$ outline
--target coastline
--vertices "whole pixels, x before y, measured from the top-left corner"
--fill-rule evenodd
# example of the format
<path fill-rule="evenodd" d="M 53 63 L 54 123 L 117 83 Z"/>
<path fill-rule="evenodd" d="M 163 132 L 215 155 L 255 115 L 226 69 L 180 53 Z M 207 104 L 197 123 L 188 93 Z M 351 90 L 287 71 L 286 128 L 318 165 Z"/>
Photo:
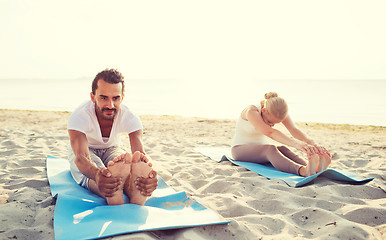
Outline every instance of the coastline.
<path fill-rule="evenodd" d="M 386 187 L 384 174 L 386 169 L 386 127 L 340 124 L 314 123 L 299 122 L 297 125 L 320 144 L 326 147 L 333 155 L 332 168 L 351 172 L 363 178 L 374 177 L 372 182 L 362 185 L 351 185 L 329 180 L 322 177 L 307 186 L 299 188 L 291 188 L 281 181 L 267 179 L 254 173 L 228 163 L 217 163 L 194 151 L 193 148 L 202 146 L 229 147 L 233 136 L 236 119 L 216 119 L 162 115 L 140 115 L 144 128 L 144 144 L 146 152 L 152 157 L 154 167 L 162 178 L 177 191 L 185 191 L 194 199 L 232 222 L 228 225 L 206 226 L 187 229 L 139 233 L 109 238 L 110 239 L 130 238 L 149 239 L 172 239 L 177 237 L 191 239 L 286 239 L 290 238 L 309 239 L 314 238 L 327 239 L 381 239 L 386 237 Z M 56 201 L 51 197 L 45 169 L 45 157 L 49 155 L 66 158 L 69 141 L 66 128 L 69 112 L 49 111 L 11 110 L 0 109 L 0 232 L 0 238 L 35 239 L 53 239 L 53 215 Z M 128 146 L 128 138 L 122 136 L 123 145 Z"/>

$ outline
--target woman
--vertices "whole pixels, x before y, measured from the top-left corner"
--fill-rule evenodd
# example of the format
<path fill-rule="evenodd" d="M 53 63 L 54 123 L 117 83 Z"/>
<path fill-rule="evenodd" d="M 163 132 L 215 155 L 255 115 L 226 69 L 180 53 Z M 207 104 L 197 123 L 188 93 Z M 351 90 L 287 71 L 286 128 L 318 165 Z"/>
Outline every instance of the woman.
<path fill-rule="evenodd" d="M 279 97 L 277 93 L 273 92 L 265 93 L 265 101 L 261 101 L 260 105 L 252 105 L 245 108 L 242 112 L 236 124 L 236 130 L 232 145 L 232 155 L 235 160 L 259 163 L 265 163 L 269 162 L 278 170 L 307 177 L 326 169 L 331 161 L 330 155 L 326 149 L 322 147 L 317 147 L 315 143 L 299 129 L 295 125 L 288 114 L 288 106 L 284 99 Z M 266 143 L 266 136 L 280 143 L 297 149 L 306 152 L 308 156 L 308 161 L 305 160 L 298 156 L 285 146 L 277 146 Z M 272 128 L 276 123 L 282 123 L 296 140 L 292 139 L 276 129 Z"/>

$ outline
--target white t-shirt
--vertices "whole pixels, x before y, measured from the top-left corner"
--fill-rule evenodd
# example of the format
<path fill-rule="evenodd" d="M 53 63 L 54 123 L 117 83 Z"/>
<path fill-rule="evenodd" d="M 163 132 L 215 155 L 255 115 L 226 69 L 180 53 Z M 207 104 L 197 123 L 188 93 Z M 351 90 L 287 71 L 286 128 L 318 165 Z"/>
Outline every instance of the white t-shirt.
<path fill-rule="evenodd" d="M 91 100 L 86 102 L 80 106 L 73 112 L 69 118 L 67 129 L 70 130 L 75 130 L 84 133 L 86 136 L 88 141 L 89 147 L 97 149 L 102 149 L 118 145 L 120 144 L 119 133 L 125 133 L 129 134 L 143 128 L 142 124 L 139 118 L 130 111 L 125 105 L 121 105 L 120 109 L 115 117 L 109 138 L 102 138 L 102 136 L 100 128 L 95 111 L 95 105 Z"/>
<path fill-rule="evenodd" d="M 242 120 L 241 114 L 236 123 L 236 125 L 235 134 L 233 138 L 232 147 L 239 145 L 256 144 L 266 144 L 267 140 L 264 134 L 263 134 L 253 126 L 250 122 L 243 119 Z M 261 105 L 255 105 L 258 109 L 259 112 L 261 112 Z"/>

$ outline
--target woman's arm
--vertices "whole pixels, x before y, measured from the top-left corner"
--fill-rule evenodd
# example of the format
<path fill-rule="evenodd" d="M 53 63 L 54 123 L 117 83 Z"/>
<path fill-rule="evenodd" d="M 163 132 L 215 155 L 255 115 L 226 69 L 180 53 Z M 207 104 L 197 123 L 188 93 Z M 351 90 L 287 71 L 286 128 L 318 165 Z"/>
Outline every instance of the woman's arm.
<path fill-rule="evenodd" d="M 303 150 L 304 152 L 304 145 L 290 138 L 278 130 L 272 128 L 265 123 L 261 116 L 261 114 L 256 106 L 251 105 L 244 109 L 241 116 L 243 119 L 249 121 L 255 128 L 256 129 L 266 136 L 278 142 L 295 148 L 299 150 Z"/>
<path fill-rule="evenodd" d="M 298 128 L 297 127 L 288 114 L 287 116 L 282 122 L 283 124 L 288 130 L 293 137 L 308 144 L 315 146 L 316 145 L 315 142 L 311 139 L 303 132 Z"/>

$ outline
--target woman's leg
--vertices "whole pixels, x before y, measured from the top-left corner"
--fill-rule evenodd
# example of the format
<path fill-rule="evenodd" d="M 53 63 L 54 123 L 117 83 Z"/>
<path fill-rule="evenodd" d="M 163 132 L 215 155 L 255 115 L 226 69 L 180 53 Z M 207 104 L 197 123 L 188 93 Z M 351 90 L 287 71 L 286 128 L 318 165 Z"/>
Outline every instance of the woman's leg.
<path fill-rule="evenodd" d="M 326 170 L 331 162 L 331 156 L 329 152 L 323 147 L 319 147 L 319 152 L 323 153 L 321 154 L 320 155 L 320 159 L 319 164 L 316 171 L 317 173 L 322 171 Z"/>
<path fill-rule="evenodd" d="M 288 148 L 285 146 L 277 146 L 278 150 L 285 156 L 290 159 L 304 166 L 308 165 L 307 164 L 307 162 L 303 159 L 297 155 Z"/>
<path fill-rule="evenodd" d="M 285 156 L 276 146 L 272 145 L 240 145 L 232 148 L 232 155 L 235 160 L 242 161 L 252 162 L 257 163 L 265 163 L 269 162 L 277 169 L 281 171 L 290 173 L 302 176 L 309 176 L 315 174 L 315 171 L 319 158 L 316 159 L 316 157 L 309 160 L 309 162 L 297 160 L 303 163 L 307 163 L 304 165 L 296 162 Z M 284 152 L 288 153 L 287 151 Z"/>
<path fill-rule="evenodd" d="M 288 158 L 280 152 L 276 146 L 272 145 L 240 145 L 232 148 L 232 155 L 234 159 L 240 161 L 244 161 L 258 163 L 265 163 L 269 162 L 277 169 L 281 171 L 295 174 L 299 174 L 298 169 L 304 165 L 295 162 Z"/>
<path fill-rule="evenodd" d="M 299 170 L 299 175 L 307 177 L 316 174 L 316 169 L 318 165 L 320 159 L 318 154 L 312 154 L 308 156 L 308 163 L 306 166 L 302 166 Z"/>

